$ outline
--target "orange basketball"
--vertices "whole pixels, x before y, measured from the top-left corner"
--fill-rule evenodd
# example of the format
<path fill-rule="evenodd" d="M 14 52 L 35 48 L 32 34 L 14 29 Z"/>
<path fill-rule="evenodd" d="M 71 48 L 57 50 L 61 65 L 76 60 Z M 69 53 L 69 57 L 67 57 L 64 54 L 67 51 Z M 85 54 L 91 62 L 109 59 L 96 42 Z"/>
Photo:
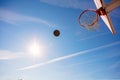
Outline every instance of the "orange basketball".
<path fill-rule="evenodd" d="M 60 31 L 58 30 L 54 30 L 53 35 L 54 33 L 54 36 L 58 37 L 60 35 Z"/>

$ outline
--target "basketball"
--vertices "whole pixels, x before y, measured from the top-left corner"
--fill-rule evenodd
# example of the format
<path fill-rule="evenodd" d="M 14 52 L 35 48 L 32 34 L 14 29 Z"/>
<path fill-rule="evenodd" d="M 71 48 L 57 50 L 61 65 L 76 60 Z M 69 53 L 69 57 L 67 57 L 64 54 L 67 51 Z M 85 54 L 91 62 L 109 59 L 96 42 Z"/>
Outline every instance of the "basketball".
<path fill-rule="evenodd" d="M 60 31 L 58 30 L 54 30 L 53 34 L 54 34 L 55 37 L 58 37 L 60 35 Z"/>

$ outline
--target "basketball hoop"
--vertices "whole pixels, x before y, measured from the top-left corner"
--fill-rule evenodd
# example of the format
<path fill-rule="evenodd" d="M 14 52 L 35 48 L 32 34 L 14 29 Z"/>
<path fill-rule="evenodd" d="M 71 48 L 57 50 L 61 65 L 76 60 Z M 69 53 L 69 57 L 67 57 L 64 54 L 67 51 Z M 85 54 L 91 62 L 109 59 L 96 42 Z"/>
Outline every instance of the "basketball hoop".
<path fill-rule="evenodd" d="M 91 31 L 96 30 L 98 27 L 98 20 L 101 15 L 105 15 L 107 13 L 105 11 L 102 7 L 96 10 L 92 9 L 88 9 L 83 11 L 78 18 L 78 21 L 81 26 L 86 28 Z"/>
<path fill-rule="evenodd" d="M 104 0 L 93 0 L 97 9 L 98 10 L 93 9 L 89 9 L 85 10 L 80 14 L 78 18 L 78 22 L 80 25 L 81 26 L 87 28 L 89 30 L 96 30 L 98 27 L 98 20 L 101 16 L 101 18 L 108 28 L 112 33 L 112 34 L 116 34 L 116 32 L 113 25 L 109 15 L 110 12 L 116 8 L 120 6 L 120 0 L 110 0 L 112 1 L 106 4 L 105 5 Z"/>

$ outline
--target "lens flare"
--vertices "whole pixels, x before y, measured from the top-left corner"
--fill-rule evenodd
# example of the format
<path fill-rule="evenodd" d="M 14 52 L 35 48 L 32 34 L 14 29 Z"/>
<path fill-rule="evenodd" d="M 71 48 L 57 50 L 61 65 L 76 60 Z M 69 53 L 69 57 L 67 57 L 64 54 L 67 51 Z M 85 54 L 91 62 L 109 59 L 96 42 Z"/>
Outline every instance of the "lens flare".
<path fill-rule="evenodd" d="M 34 39 L 29 45 L 28 52 L 29 52 L 31 56 L 36 57 L 42 57 L 45 50 L 44 46 L 41 44 L 40 43 L 38 40 Z"/>

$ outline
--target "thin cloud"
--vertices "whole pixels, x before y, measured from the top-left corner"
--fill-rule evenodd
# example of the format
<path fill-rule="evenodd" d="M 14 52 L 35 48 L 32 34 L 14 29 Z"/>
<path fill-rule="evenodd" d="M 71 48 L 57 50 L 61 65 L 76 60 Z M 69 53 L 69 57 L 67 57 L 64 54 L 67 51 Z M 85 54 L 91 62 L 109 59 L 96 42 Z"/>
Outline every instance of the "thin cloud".
<path fill-rule="evenodd" d="M 68 55 L 56 58 L 42 63 L 29 66 L 18 69 L 19 70 L 26 70 L 39 67 L 42 66 L 52 63 L 60 61 L 67 59 L 72 58 L 76 56 L 88 53 L 94 51 L 106 48 L 120 44 L 120 42 L 116 42 L 109 44 L 98 47 L 90 49 L 83 51 L 78 52 L 73 54 Z"/>
<path fill-rule="evenodd" d="M 93 39 L 97 37 L 104 36 L 112 33 L 108 32 L 110 33 L 106 32 L 108 33 L 104 32 L 106 33 L 102 33 L 89 36 L 82 37 L 77 41 L 81 41 L 86 40 Z M 76 34 L 77 36 L 84 35 L 82 33 L 78 32 Z M 117 32 L 118 35 L 120 32 Z"/>
<path fill-rule="evenodd" d="M 114 63 L 109 67 L 110 71 L 112 69 L 118 68 L 120 65 L 120 61 L 118 61 Z"/>
<path fill-rule="evenodd" d="M 94 39 L 96 37 L 97 37 L 109 34 L 110 33 L 100 33 L 102 34 L 98 34 L 88 37 L 86 37 L 79 40 L 83 40 Z"/>
<path fill-rule="evenodd" d="M 15 53 L 10 51 L 4 50 L 0 50 L 0 60 L 6 60 L 15 59 L 21 57 L 21 56 L 17 54 L 13 54 Z"/>
<path fill-rule="evenodd" d="M 50 27 L 56 27 L 56 25 L 51 23 L 47 21 L 42 19 L 29 16 L 25 16 L 11 11 L 3 9 L 0 9 L 0 21 L 6 22 L 11 24 L 15 25 L 25 22 L 34 22 L 43 24 Z"/>
<path fill-rule="evenodd" d="M 47 3 L 48 4 L 57 6 L 67 8 L 81 9 L 86 9 L 91 7 L 92 9 L 93 5 L 93 2 L 91 1 L 88 2 L 83 0 L 40 0 L 40 2 Z M 87 6 L 86 7 L 86 5 L 87 5 Z"/>

